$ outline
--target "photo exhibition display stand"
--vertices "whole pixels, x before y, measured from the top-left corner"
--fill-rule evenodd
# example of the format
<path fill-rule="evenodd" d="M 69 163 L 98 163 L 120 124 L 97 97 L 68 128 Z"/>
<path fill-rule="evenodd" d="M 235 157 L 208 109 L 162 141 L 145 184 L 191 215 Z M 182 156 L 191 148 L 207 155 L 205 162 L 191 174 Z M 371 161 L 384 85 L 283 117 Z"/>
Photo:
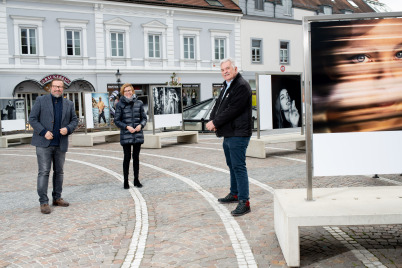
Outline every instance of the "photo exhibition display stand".
<path fill-rule="evenodd" d="M 257 138 L 251 138 L 246 152 L 246 156 L 260 158 L 266 158 L 266 144 L 271 144 L 287 142 L 295 142 L 295 149 L 304 149 L 305 145 L 305 140 L 303 124 L 303 104 L 302 100 L 303 92 L 303 87 L 301 79 L 301 73 L 256 73 L 257 117 Z M 283 100 L 285 106 L 295 104 L 299 117 L 298 122 L 295 127 L 300 127 L 301 133 L 290 131 L 292 124 L 286 120 L 282 110 L 287 108 L 281 106 L 280 98 L 281 94 L 286 97 L 289 96 L 289 103 Z M 271 129 L 289 129 L 289 132 L 285 132 L 280 134 L 261 136 L 260 131 Z"/>
<path fill-rule="evenodd" d="M 4 98 L 0 98 L 0 108 L 1 112 L 0 123 L 0 148 L 6 148 L 12 143 L 28 144 L 31 143 L 32 137 L 32 133 L 27 133 L 26 130 L 27 123 L 26 116 L 26 107 L 24 99 Z M 13 134 L 3 135 L 3 132 L 8 132 Z"/>
<path fill-rule="evenodd" d="M 85 133 L 76 133 L 72 135 L 72 146 L 92 147 L 94 144 L 94 138 L 99 137 L 104 138 L 104 142 L 120 142 L 120 130 L 112 131 L 111 128 L 111 117 L 109 103 L 109 97 L 108 93 L 84 93 L 84 121 Z M 106 123 L 104 123 L 109 130 L 105 131 L 105 127 L 101 128 L 98 126 L 96 121 L 97 119 L 96 109 L 98 109 L 96 105 L 99 101 L 99 96 L 105 105 L 105 113 Z M 94 130 L 98 130 L 93 132 L 88 132 L 88 128 Z"/>
<path fill-rule="evenodd" d="M 276 235 L 288 266 L 300 266 L 300 252 L 299 227 L 310 226 L 342 226 L 357 225 L 402 224 L 402 186 L 331 188 L 315 188 L 313 197 L 312 176 L 333 176 L 350 175 L 377 174 L 401 174 L 400 158 L 402 133 L 399 127 L 393 130 L 377 131 L 364 131 L 354 132 L 349 130 L 345 132 L 332 130 L 327 132 L 321 131 L 318 127 L 326 124 L 324 120 L 318 123 L 312 122 L 318 118 L 327 118 L 313 115 L 325 95 L 321 90 L 317 95 L 317 91 L 326 87 L 315 87 L 318 80 L 314 74 L 326 69 L 315 68 L 312 62 L 321 57 L 311 56 L 318 51 L 310 48 L 316 43 L 314 37 L 323 36 L 315 33 L 314 26 L 329 22 L 333 24 L 335 30 L 344 27 L 341 22 L 350 21 L 352 26 L 366 23 L 366 19 L 377 19 L 370 27 L 374 26 L 382 20 L 401 29 L 402 12 L 392 13 L 374 13 L 305 17 L 303 22 L 304 38 L 305 76 L 306 93 L 305 97 L 306 113 L 306 159 L 307 189 L 279 189 L 274 192 L 274 222 Z M 336 90 L 340 90 L 329 98 L 329 105 L 321 105 L 325 108 L 338 105 L 342 101 L 335 101 L 331 103 L 333 97 L 339 97 L 342 91 L 341 84 L 337 84 Z M 349 55 L 353 62 L 366 62 L 366 58 Z M 358 100 L 367 100 L 362 89 Z M 377 40 L 388 40 L 393 39 L 383 36 Z M 343 72 L 332 64 L 332 69 Z M 393 31 L 382 31 L 391 35 Z M 355 68 L 364 68 L 363 64 Z M 402 85 L 398 84 L 399 89 L 402 90 Z M 360 88 L 348 86 L 349 89 Z M 331 56 L 337 53 L 326 53 Z M 397 89 L 394 94 L 400 95 Z M 332 121 L 329 128 L 335 125 Z M 338 21 L 342 27 L 336 25 Z M 343 50 L 351 52 L 347 48 Z M 336 119 L 341 115 L 335 115 Z"/>
<path fill-rule="evenodd" d="M 182 86 L 170 86 L 164 85 L 162 86 L 152 86 L 149 102 L 149 109 L 152 120 L 152 134 L 144 134 L 144 141 L 143 148 L 151 148 L 158 149 L 162 148 L 161 138 L 169 138 L 176 137 L 178 143 L 198 143 L 198 131 L 184 131 L 182 94 Z M 170 127 L 181 127 L 181 131 L 174 131 L 160 132 L 156 133 L 156 129 L 168 128 Z"/>

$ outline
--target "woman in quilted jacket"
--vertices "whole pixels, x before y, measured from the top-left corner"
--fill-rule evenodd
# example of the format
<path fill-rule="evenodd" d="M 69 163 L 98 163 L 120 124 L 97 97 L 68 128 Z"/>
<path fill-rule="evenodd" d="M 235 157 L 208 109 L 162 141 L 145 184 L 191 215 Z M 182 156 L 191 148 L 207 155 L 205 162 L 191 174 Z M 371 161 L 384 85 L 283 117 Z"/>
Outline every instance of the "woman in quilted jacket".
<path fill-rule="evenodd" d="M 120 134 L 120 143 L 123 147 L 124 155 L 123 165 L 124 183 L 124 189 L 129 189 L 128 177 L 129 173 L 129 165 L 131 158 L 131 153 L 133 159 L 134 181 L 134 186 L 141 188 L 142 184 L 140 183 L 138 175 L 139 173 L 139 157 L 141 146 L 144 142 L 143 128 L 144 128 L 147 122 L 147 117 L 145 113 L 142 101 L 138 100 L 133 87 L 131 84 L 126 83 L 121 88 L 120 92 L 122 97 L 116 106 L 115 117 L 114 121 L 115 125 L 121 129 Z"/>

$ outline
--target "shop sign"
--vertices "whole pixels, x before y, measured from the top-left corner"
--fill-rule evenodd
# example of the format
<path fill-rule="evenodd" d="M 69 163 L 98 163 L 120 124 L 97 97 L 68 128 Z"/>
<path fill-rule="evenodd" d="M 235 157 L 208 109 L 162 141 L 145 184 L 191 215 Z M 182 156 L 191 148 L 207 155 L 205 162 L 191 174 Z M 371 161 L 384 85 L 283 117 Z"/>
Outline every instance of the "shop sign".
<path fill-rule="evenodd" d="M 223 83 L 218 83 L 220 84 L 216 83 L 213 83 L 212 86 L 215 87 L 223 87 Z"/>
<path fill-rule="evenodd" d="M 52 74 L 47 76 L 42 79 L 41 79 L 40 83 L 42 86 L 51 81 L 54 79 L 61 79 L 68 87 L 71 83 L 71 80 L 66 77 L 62 75 L 56 74 Z"/>
<path fill-rule="evenodd" d="M 182 84 L 182 87 L 189 88 L 198 88 L 199 86 L 199 84 Z"/>

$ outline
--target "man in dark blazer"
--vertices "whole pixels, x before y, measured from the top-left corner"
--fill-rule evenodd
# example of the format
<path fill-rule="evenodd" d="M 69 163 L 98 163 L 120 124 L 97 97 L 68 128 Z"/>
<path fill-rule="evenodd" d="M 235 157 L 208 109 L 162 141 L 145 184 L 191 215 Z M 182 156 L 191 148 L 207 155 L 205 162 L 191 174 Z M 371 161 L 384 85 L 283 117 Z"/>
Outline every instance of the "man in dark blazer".
<path fill-rule="evenodd" d="M 223 145 L 226 161 L 230 171 L 230 192 L 226 197 L 217 199 L 221 203 L 238 203 L 237 208 L 230 213 L 234 216 L 240 216 L 250 212 L 248 175 L 246 165 L 246 152 L 252 133 L 252 94 L 251 87 L 238 71 L 233 59 L 228 58 L 221 61 L 221 74 L 225 80 L 223 84 L 224 86 L 215 104 L 210 116 L 210 120 L 206 126 L 208 130 L 215 131 L 218 137 L 224 137 Z"/>
<path fill-rule="evenodd" d="M 64 82 L 59 79 L 54 79 L 51 83 L 51 94 L 41 96 L 37 98 L 29 116 L 29 124 L 33 127 L 34 131 L 31 144 L 36 147 L 37 160 L 38 164 L 37 193 L 38 191 L 41 213 L 46 214 L 52 213 L 49 204 L 49 199 L 47 195 L 49 175 L 52 163 L 53 161 L 53 189 L 52 194 L 54 206 L 61 206 L 66 207 L 70 204 L 61 198 L 64 173 L 63 170 L 65 160 L 65 156 L 68 149 L 68 135 L 72 134 L 78 124 L 78 120 L 75 111 L 73 102 L 63 98 Z"/>

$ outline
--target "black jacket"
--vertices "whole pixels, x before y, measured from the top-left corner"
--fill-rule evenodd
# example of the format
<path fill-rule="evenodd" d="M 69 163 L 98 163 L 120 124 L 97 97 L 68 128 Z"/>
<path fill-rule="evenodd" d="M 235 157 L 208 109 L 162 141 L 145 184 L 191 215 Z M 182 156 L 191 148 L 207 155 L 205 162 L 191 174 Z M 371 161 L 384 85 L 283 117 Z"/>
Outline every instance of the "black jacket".
<path fill-rule="evenodd" d="M 230 137 L 248 137 L 252 135 L 252 93 L 251 88 L 247 81 L 238 73 L 232 82 L 229 88 L 226 92 L 225 96 L 223 96 L 226 86 L 226 81 L 224 82 L 224 86 L 219 96 L 211 113 L 210 118 L 213 122 L 217 130 L 216 132 L 217 136 Z"/>
<path fill-rule="evenodd" d="M 144 110 L 143 106 L 143 102 L 134 97 L 132 101 L 129 100 L 123 96 L 120 100 L 116 106 L 115 115 L 114 121 L 115 125 L 121 129 L 120 134 L 120 141 L 121 145 L 138 143 L 143 144 L 144 140 L 143 129 L 147 122 L 147 117 Z M 139 124 L 143 125 L 140 132 L 130 133 L 126 128 L 128 125 L 134 128 L 138 126 Z"/>

